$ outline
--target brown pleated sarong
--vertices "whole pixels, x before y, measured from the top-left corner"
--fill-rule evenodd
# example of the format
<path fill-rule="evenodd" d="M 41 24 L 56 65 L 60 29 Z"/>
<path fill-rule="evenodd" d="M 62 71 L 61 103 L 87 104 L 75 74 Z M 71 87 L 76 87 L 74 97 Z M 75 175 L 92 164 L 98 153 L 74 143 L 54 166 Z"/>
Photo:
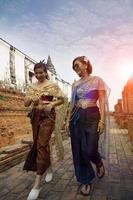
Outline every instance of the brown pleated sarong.
<path fill-rule="evenodd" d="M 51 136 L 55 126 L 55 116 L 56 116 L 54 108 L 53 110 L 52 108 L 51 112 L 47 113 L 43 110 L 35 109 L 35 107 L 32 111 L 31 120 L 33 132 L 33 139 L 35 144 L 36 142 L 37 150 L 37 156 L 36 160 L 37 164 L 37 173 L 38 175 L 42 175 L 50 165 L 50 149 L 49 142 L 51 138 Z"/>

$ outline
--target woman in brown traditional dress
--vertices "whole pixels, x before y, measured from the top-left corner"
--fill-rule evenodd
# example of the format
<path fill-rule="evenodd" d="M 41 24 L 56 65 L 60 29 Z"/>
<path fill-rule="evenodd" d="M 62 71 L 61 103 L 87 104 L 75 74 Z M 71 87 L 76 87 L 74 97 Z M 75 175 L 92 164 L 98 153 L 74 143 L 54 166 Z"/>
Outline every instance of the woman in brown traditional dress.
<path fill-rule="evenodd" d="M 50 164 L 50 152 L 49 143 L 55 124 L 56 113 L 55 112 L 55 107 L 60 105 L 64 103 L 64 95 L 58 86 L 54 83 L 49 80 L 48 79 L 47 67 L 45 63 L 40 62 L 40 63 L 35 64 L 34 69 L 35 76 L 37 80 L 37 82 L 30 85 L 27 89 L 25 101 L 25 105 L 26 107 L 31 106 L 32 108 L 30 115 L 31 119 L 32 128 L 33 134 L 33 143 L 36 147 L 37 152 L 36 161 L 36 177 L 34 182 L 33 187 L 29 194 L 28 199 L 29 200 L 37 199 L 39 195 L 39 193 L 41 189 L 41 182 L 42 176 L 47 169 L 49 168 Z M 24 169 L 26 170 L 26 161 Z M 31 169 L 27 169 L 27 171 L 29 170 Z"/>

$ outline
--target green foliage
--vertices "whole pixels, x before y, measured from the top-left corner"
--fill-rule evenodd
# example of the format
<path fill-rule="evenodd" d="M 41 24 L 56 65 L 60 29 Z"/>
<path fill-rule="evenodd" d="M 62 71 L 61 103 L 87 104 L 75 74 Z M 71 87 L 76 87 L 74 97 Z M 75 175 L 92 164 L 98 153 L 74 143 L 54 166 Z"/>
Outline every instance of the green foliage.
<path fill-rule="evenodd" d="M 0 96 L 0 100 L 6 100 L 6 97 L 5 97 L 1 95 Z"/>

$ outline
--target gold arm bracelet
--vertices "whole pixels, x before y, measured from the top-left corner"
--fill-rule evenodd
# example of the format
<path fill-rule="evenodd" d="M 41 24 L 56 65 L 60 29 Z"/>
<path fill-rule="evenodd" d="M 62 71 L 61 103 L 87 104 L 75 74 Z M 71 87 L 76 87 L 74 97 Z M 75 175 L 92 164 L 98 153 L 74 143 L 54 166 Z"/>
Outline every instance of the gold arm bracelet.
<path fill-rule="evenodd" d="M 101 120 L 98 121 L 101 122 L 103 124 L 105 124 L 105 122 Z"/>

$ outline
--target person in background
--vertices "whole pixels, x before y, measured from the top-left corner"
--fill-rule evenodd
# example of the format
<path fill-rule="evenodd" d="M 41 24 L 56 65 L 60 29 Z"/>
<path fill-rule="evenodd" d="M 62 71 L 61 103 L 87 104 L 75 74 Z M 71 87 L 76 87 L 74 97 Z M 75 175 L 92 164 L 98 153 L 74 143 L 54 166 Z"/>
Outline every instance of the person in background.
<path fill-rule="evenodd" d="M 104 165 L 98 150 L 98 143 L 100 135 L 103 133 L 105 125 L 105 115 L 106 93 L 106 85 L 100 77 L 91 75 L 92 71 L 92 66 L 89 60 L 84 56 L 79 56 L 74 59 L 72 65 L 73 69 L 80 78 L 78 81 L 75 81 L 72 87 L 72 94 L 71 105 L 72 109 L 69 121 L 69 128 L 71 140 L 73 159 L 75 171 L 76 176 L 77 180 L 80 184 L 79 190 L 82 195 L 89 195 L 91 191 L 92 187 L 92 181 L 95 177 L 95 173 L 91 161 L 96 165 L 96 174 L 98 178 L 102 178 L 105 174 L 105 170 Z"/>
<path fill-rule="evenodd" d="M 27 200 L 34 200 L 38 198 L 41 188 L 41 183 L 42 177 L 45 172 L 50 166 L 51 165 L 50 160 L 50 151 L 49 142 L 53 131 L 55 126 L 55 121 L 56 117 L 55 108 L 60 105 L 64 103 L 64 94 L 56 84 L 52 82 L 48 79 L 47 67 L 45 63 L 41 62 L 34 65 L 34 73 L 37 80 L 37 82 L 30 85 L 27 89 L 25 101 L 25 105 L 26 107 L 31 106 L 31 112 L 30 114 L 33 133 L 33 143 L 36 144 L 37 155 L 36 156 L 36 176 L 32 189 L 29 194 Z M 48 181 L 52 179 L 52 177 L 48 177 L 47 176 L 46 181 Z M 26 171 L 26 167 L 25 165 L 25 169 Z"/>

